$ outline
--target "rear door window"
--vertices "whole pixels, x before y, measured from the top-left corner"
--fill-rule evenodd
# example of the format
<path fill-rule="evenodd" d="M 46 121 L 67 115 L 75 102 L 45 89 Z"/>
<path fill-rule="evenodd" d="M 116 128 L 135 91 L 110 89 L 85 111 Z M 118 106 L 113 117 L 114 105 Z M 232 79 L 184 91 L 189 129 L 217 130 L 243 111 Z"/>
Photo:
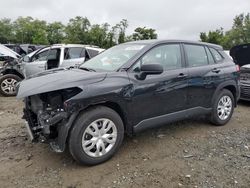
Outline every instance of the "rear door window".
<path fill-rule="evenodd" d="M 198 45 L 189 44 L 185 44 L 185 50 L 188 63 L 189 67 L 196 67 L 201 66 L 208 65 L 208 59 L 207 54 L 205 50 L 204 46 Z"/>
<path fill-rule="evenodd" d="M 80 58 L 85 57 L 85 49 L 80 47 L 75 47 L 71 48 L 66 48 L 65 51 L 66 53 L 64 54 L 66 54 L 64 58 L 66 60 Z"/>

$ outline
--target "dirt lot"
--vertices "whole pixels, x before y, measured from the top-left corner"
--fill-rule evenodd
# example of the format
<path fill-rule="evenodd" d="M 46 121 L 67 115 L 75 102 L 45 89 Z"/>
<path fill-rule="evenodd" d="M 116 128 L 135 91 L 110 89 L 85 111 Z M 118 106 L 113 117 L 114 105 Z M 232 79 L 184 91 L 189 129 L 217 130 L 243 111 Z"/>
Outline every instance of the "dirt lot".
<path fill-rule="evenodd" d="M 17 187 L 22 188 L 41 187 L 65 187 L 69 188 L 82 187 L 205 187 L 250 187 L 250 103 L 245 102 L 241 102 L 235 112 L 231 121 L 225 127 L 216 127 L 212 126 L 204 119 L 183 121 L 160 128 L 144 132 L 132 138 L 125 138 L 124 144 L 117 154 L 109 161 L 103 164 L 93 167 L 79 166 L 72 159 L 68 153 L 58 154 L 52 152 L 46 144 L 32 144 L 29 140 L 24 126 L 24 122 L 21 118 L 22 114 L 22 102 L 18 101 L 14 98 L 8 98 L 0 97 L 0 187 Z"/>

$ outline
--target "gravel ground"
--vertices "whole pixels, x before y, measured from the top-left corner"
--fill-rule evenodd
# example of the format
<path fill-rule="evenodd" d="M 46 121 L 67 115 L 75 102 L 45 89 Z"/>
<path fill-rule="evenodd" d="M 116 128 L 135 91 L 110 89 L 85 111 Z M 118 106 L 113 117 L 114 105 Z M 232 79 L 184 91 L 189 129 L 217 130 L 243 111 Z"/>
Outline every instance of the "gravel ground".
<path fill-rule="evenodd" d="M 167 125 L 158 129 L 149 130 L 137 135 L 132 138 L 126 137 L 122 147 L 116 155 L 106 163 L 92 167 L 80 166 L 72 160 L 68 152 L 61 154 L 57 154 L 51 151 L 47 144 L 34 144 L 29 141 L 22 118 L 22 102 L 18 101 L 14 98 L 8 98 L 0 97 L 0 187 L 15 187 L 22 188 L 45 187 L 49 188 L 64 187 L 68 188 L 89 187 L 183 187 L 205 187 L 241 187 L 250 188 L 250 103 L 246 102 L 241 102 L 235 112 L 232 119 L 226 126 L 218 127 L 212 126 L 203 118 L 189 120 Z"/>

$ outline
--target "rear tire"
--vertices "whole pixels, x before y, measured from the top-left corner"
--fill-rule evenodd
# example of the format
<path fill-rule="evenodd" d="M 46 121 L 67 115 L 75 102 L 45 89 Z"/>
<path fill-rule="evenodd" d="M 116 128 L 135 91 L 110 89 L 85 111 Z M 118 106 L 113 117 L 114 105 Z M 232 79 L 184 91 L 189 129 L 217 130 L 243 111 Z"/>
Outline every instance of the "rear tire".
<path fill-rule="evenodd" d="M 109 108 L 102 106 L 97 106 L 81 113 L 74 124 L 72 129 L 70 133 L 69 142 L 69 150 L 74 159 L 81 164 L 90 165 L 96 165 L 104 162 L 111 158 L 117 151 L 121 145 L 123 140 L 124 134 L 124 127 L 123 122 L 120 116 L 113 110 Z"/>
<path fill-rule="evenodd" d="M 224 89 L 223 89 L 214 101 L 213 107 L 211 115 L 211 121 L 214 125 L 219 126 L 225 125 L 231 118 L 233 113 L 234 109 L 235 100 L 233 95 L 230 90 Z"/>
<path fill-rule="evenodd" d="M 7 74 L 0 77 L 0 94 L 7 97 L 10 96 L 16 96 L 17 93 L 16 88 L 16 84 L 22 80 L 19 76 L 12 74 Z"/>

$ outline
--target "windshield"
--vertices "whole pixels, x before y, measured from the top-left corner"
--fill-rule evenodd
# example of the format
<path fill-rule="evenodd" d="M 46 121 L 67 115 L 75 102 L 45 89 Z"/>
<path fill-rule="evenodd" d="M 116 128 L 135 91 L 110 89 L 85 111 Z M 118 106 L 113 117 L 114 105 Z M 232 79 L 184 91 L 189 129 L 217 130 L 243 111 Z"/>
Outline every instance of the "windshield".
<path fill-rule="evenodd" d="M 80 68 L 84 68 L 91 69 L 96 71 L 100 70 L 101 71 L 114 71 L 118 69 L 123 65 L 132 57 L 146 45 L 138 44 L 122 44 L 124 45 L 119 45 L 111 48 L 107 50 L 93 58 L 86 62 L 81 65 Z"/>

